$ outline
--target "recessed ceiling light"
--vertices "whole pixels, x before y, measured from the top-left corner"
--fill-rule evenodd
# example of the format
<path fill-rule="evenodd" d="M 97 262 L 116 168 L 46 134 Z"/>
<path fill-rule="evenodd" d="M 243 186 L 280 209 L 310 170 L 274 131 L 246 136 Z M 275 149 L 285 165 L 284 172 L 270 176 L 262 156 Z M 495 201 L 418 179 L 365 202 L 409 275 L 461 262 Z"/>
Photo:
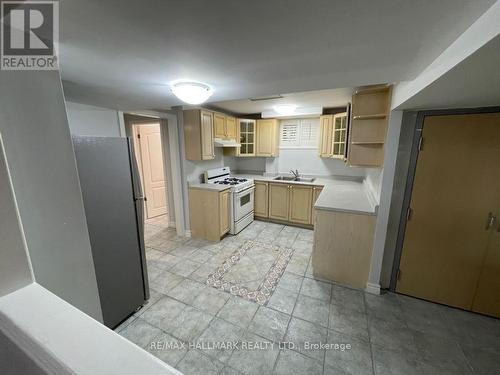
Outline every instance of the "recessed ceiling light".
<path fill-rule="evenodd" d="M 211 87 L 205 84 L 196 82 L 177 82 L 172 85 L 171 89 L 175 96 L 184 102 L 189 104 L 196 105 L 201 104 L 207 100 L 213 93 Z"/>
<path fill-rule="evenodd" d="M 284 104 L 280 105 L 276 105 L 273 107 L 274 111 L 280 114 L 281 115 L 290 115 L 294 114 L 297 108 L 297 106 L 296 105 L 288 104 Z"/>

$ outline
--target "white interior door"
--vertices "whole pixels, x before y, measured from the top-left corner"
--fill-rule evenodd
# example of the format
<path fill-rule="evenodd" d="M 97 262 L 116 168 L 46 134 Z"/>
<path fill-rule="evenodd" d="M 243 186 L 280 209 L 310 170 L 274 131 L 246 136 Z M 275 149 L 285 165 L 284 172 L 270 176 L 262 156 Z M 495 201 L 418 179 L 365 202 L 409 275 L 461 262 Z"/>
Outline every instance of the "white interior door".
<path fill-rule="evenodd" d="M 142 177 L 145 194 L 147 199 L 145 204 L 146 212 L 146 218 L 152 218 L 161 215 L 166 214 L 167 210 L 166 193 L 166 183 L 164 175 L 162 147 L 159 122 L 156 124 L 148 124 L 136 125 L 136 132 L 138 136 L 140 151 L 140 161 L 142 168 Z"/>

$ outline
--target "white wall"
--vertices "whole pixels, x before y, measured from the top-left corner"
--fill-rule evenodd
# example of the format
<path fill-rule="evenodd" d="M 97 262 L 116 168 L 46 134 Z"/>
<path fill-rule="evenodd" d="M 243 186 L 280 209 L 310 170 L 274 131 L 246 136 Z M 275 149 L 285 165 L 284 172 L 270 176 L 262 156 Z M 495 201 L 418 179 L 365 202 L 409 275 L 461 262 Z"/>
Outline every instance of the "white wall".
<path fill-rule="evenodd" d="M 88 232 L 66 112 L 62 88 L 58 71 L 0 71 L 0 132 L 2 136 L 28 249 L 37 282 L 57 295 L 98 320 L 102 320 L 102 316 Z"/>
<path fill-rule="evenodd" d="M 66 101 L 66 107 L 69 125 L 71 133 L 75 135 L 88 136 L 119 137 L 122 135 L 120 129 L 119 112 L 115 110 Z"/>
<path fill-rule="evenodd" d="M 11 183 L 3 148 L 1 136 L 0 138 L 0 297 L 32 283 L 33 279 L 29 258 L 27 254 L 21 227 L 19 222 L 17 208 L 14 195 L 11 187 Z"/>

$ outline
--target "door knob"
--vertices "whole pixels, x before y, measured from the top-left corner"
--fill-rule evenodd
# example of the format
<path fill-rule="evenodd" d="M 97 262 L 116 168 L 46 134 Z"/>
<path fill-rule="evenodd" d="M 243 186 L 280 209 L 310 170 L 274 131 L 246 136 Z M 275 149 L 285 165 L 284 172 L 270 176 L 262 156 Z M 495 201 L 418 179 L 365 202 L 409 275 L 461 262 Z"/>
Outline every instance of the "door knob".
<path fill-rule="evenodd" d="M 496 215 L 491 212 L 489 212 L 488 215 L 487 224 L 486 222 L 485 230 L 489 230 L 495 223 L 496 219 Z M 499 229 L 500 231 L 500 226 Z"/>

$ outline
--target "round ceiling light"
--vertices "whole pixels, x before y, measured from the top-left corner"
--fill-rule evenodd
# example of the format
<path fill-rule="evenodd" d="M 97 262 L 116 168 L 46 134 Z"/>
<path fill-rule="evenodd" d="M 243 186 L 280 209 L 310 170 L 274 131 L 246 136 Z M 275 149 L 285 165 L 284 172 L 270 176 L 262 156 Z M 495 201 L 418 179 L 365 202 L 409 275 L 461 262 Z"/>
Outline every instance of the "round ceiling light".
<path fill-rule="evenodd" d="M 207 85 L 201 83 L 193 82 L 177 82 L 170 87 L 175 96 L 184 102 L 192 105 L 196 105 L 201 104 L 207 100 L 213 93 L 213 90 Z"/>
<path fill-rule="evenodd" d="M 274 111 L 281 115 L 287 116 L 285 115 L 290 115 L 294 114 L 297 108 L 297 106 L 296 105 L 288 104 L 284 104 L 280 105 L 277 105 L 273 107 Z"/>

